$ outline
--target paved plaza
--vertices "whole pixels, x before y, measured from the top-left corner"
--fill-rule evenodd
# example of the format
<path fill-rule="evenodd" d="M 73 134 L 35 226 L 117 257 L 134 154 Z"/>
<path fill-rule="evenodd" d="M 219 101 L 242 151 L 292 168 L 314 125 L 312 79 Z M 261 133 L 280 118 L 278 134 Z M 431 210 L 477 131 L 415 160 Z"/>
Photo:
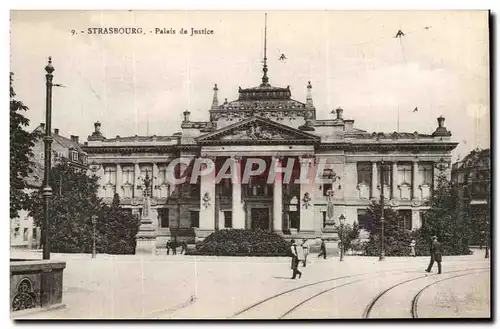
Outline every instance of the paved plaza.
<path fill-rule="evenodd" d="M 291 280 L 290 258 L 224 257 L 166 256 L 98 255 L 95 260 L 84 254 L 52 254 L 52 259 L 66 261 L 67 266 L 64 272 L 63 293 L 65 308 L 26 316 L 28 318 L 55 319 L 268 319 L 384 318 L 490 317 L 490 263 L 481 250 L 472 255 L 443 257 L 443 273 L 438 276 L 436 264 L 430 275 L 424 271 L 428 263 L 428 257 L 387 257 L 382 263 L 375 257 L 346 256 L 342 263 L 338 258 L 318 259 L 313 253 L 306 268 L 300 268 L 303 274 L 301 279 Z M 11 257 L 41 258 L 41 254 L 34 252 L 11 251 Z"/>

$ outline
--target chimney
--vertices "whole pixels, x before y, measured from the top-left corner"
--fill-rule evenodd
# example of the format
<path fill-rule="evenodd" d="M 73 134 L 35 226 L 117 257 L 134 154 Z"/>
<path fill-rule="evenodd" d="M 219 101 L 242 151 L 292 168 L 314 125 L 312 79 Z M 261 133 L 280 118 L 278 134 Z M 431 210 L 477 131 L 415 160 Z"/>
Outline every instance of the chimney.
<path fill-rule="evenodd" d="M 441 116 L 437 118 L 438 123 L 438 127 L 440 128 L 444 127 L 444 123 L 445 119 L 441 114 Z"/>
<path fill-rule="evenodd" d="M 78 143 L 79 143 L 79 136 L 71 135 L 70 137 L 73 142 Z"/>
<path fill-rule="evenodd" d="M 57 135 L 59 135 L 59 129 L 57 128 L 54 129 L 54 134 Z"/>
<path fill-rule="evenodd" d="M 337 115 L 336 119 L 339 120 L 343 120 L 343 109 L 339 107 L 339 108 L 336 109 L 336 113 Z"/>
<path fill-rule="evenodd" d="M 98 121 L 94 123 L 95 131 L 95 133 L 100 133 L 100 131 L 101 123 Z"/>
<path fill-rule="evenodd" d="M 218 109 L 219 104 L 218 97 L 218 88 L 216 83 L 213 89 L 213 96 L 212 109 Z"/>
<path fill-rule="evenodd" d="M 311 82 L 309 80 L 307 87 L 306 105 L 308 107 L 313 107 L 313 102 L 311 90 L 312 88 Z"/>
<path fill-rule="evenodd" d="M 45 133 L 45 123 L 40 123 L 41 130 L 42 129 Z"/>
<path fill-rule="evenodd" d="M 189 122 L 189 118 L 190 112 L 187 110 L 183 112 L 184 118 L 184 122 Z"/>

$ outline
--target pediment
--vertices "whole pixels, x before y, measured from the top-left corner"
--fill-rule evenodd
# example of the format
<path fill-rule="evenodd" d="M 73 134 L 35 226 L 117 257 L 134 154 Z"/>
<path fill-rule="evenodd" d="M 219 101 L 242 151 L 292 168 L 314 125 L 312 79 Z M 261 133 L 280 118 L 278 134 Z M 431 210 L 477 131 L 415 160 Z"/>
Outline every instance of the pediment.
<path fill-rule="evenodd" d="M 321 141 L 319 137 L 311 134 L 270 120 L 258 117 L 253 117 L 248 119 L 220 129 L 216 131 L 203 135 L 197 138 L 198 143 L 211 143 L 218 142 L 227 144 L 228 143 L 248 142 L 255 143 L 263 142 L 266 143 L 272 142 L 281 143 L 291 142 L 314 143 Z"/>

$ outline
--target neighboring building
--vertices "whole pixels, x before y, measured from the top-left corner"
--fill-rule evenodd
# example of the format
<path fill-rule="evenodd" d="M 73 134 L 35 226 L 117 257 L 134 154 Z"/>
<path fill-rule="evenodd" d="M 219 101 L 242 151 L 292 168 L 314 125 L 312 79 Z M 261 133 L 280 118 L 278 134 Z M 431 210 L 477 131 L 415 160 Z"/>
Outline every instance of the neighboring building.
<path fill-rule="evenodd" d="M 489 206 L 491 193 L 491 153 L 490 149 L 476 149 L 469 153 L 464 159 L 453 164 L 452 169 L 452 181 L 456 183 L 460 188 L 460 192 L 471 216 L 472 216 L 475 229 L 473 239 L 470 243 L 479 245 L 483 244 L 485 235 L 491 222 L 491 215 Z"/>
<path fill-rule="evenodd" d="M 78 136 L 71 136 L 69 139 L 59 134 L 59 129 L 54 129 L 52 136 L 53 140 L 52 145 L 52 165 L 64 159 L 73 165 L 83 169 L 87 169 L 87 154 L 82 150 Z M 29 216 L 27 210 L 20 210 L 18 218 L 11 219 L 11 247 L 31 248 L 36 249 L 40 247 L 41 232 L 39 227 L 35 227 L 33 218 Z M 27 179 L 27 187 L 26 191 L 29 193 L 40 189 L 43 183 L 44 171 L 44 145 L 43 136 L 35 142 L 33 150 L 35 166 L 34 171 Z M 41 123 L 35 130 L 45 135 L 45 124 Z"/>
<path fill-rule="evenodd" d="M 421 212 L 426 209 L 424 202 L 431 194 L 438 174 L 434 164 L 443 161 L 447 163 L 446 175 L 450 178 L 451 164 L 451 151 L 459 144 L 451 140 L 451 133 L 445 128 L 443 116 L 437 119 L 438 125 L 434 132 L 429 134 L 395 132 L 391 133 L 369 132 L 354 127 L 354 120 L 345 118 L 342 108 L 335 109 L 333 118 L 318 119 L 312 96 L 312 85 L 308 83 L 306 102 L 293 100 L 290 88 L 274 87 L 269 84 L 266 61 L 264 62 L 262 82 L 258 87 L 239 89 L 239 98 L 219 104 L 218 87 L 214 86 L 212 104 L 207 106 L 207 121 L 195 122 L 190 120 L 190 112 L 185 110 L 180 132 L 167 136 L 138 136 L 106 138 L 101 131 L 101 123 L 96 122 L 94 131 L 83 148 L 89 155 L 90 167 L 99 174 L 101 188 L 98 195 L 110 203 L 115 192 L 120 194 L 122 206 L 139 215 L 142 207 L 142 180 L 147 174 L 155 180 L 151 190 L 152 211 L 157 219 L 158 245 L 170 236 L 171 232 L 203 238 L 215 230 L 225 228 L 261 228 L 275 231 L 287 237 L 330 237 L 337 234 L 326 229 L 329 221 L 326 217 L 328 191 L 333 189 L 334 221 L 343 213 L 348 224 L 358 220 L 364 228 L 370 225 L 363 214 L 372 199 L 379 199 L 382 184 L 389 205 L 403 214 L 402 226 L 409 230 L 418 228 L 421 224 Z M 212 177 L 203 177 L 194 185 L 187 183 L 177 186 L 169 186 L 166 177 L 169 163 L 178 158 L 194 159 L 198 157 L 211 157 L 219 170 L 224 160 L 232 158 L 244 169 L 248 157 L 260 157 L 270 165 L 279 165 L 292 157 L 304 166 L 315 166 L 319 160 L 326 160 L 332 168 L 324 174 L 325 184 L 283 184 L 279 181 L 268 185 L 264 178 L 253 178 L 247 184 L 226 180 L 216 185 Z M 381 185 L 379 172 L 382 159 L 388 165 Z M 175 171 L 177 177 L 187 168 L 180 164 Z M 304 168 L 297 164 L 296 173 Z"/>

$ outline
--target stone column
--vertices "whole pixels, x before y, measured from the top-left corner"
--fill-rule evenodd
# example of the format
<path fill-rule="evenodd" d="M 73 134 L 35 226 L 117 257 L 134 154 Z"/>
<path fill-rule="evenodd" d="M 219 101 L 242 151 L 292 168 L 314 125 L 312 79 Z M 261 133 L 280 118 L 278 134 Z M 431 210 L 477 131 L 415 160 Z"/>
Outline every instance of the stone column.
<path fill-rule="evenodd" d="M 134 166 L 134 198 L 140 197 L 142 194 L 140 189 L 138 189 L 141 183 L 139 179 L 140 175 L 140 168 L 138 163 L 137 162 Z"/>
<path fill-rule="evenodd" d="M 241 159 L 238 157 L 232 157 L 233 165 L 231 169 L 232 177 L 231 176 L 232 184 L 232 222 L 233 228 L 238 229 L 245 229 L 245 214 L 243 208 L 241 194 L 241 172 L 240 168 L 241 164 Z"/>
<path fill-rule="evenodd" d="M 420 218 L 420 210 L 412 210 L 412 230 L 416 230 L 420 228 L 421 228 L 422 224 Z"/>
<path fill-rule="evenodd" d="M 372 198 L 378 199 L 380 196 L 379 190 L 377 189 L 379 178 L 378 170 L 376 161 L 373 161 L 372 164 L 372 175 L 371 194 Z"/>
<path fill-rule="evenodd" d="M 300 234 L 314 233 L 314 206 L 316 186 L 314 176 L 315 178 L 314 167 L 313 169 L 314 162 L 314 158 L 300 158 L 301 171 L 300 194 L 300 198 L 299 202 L 300 206 Z M 304 173 L 307 172 L 307 175 Z"/>
<path fill-rule="evenodd" d="M 282 232 L 283 204 L 282 195 L 282 180 L 283 174 L 280 169 L 276 168 L 281 167 L 282 162 L 280 157 L 273 157 L 273 160 L 276 170 L 276 173 L 273 188 L 273 231 L 280 233 Z"/>
<path fill-rule="evenodd" d="M 117 193 L 121 199 L 122 197 L 123 199 L 123 191 L 122 187 L 123 175 L 122 168 L 120 163 L 117 163 L 116 166 L 116 184 L 115 193 Z"/>
<path fill-rule="evenodd" d="M 209 168 L 210 170 L 209 174 L 200 177 L 200 198 L 199 227 L 201 235 L 205 236 L 209 234 L 215 230 L 215 176 L 215 168 Z M 212 161 L 216 161 L 213 158 Z"/>
<path fill-rule="evenodd" d="M 395 160 L 392 164 L 392 199 L 399 199 L 397 184 L 397 163 Z"/>
<path fill-rule="evenodd" d="M 152 197 L 154 198 L 159 197 L 159 189 L 154 188 L 158 185 L 159 180 L 158 175 L 159 177 L 159 172 L 158 168 L 157 163 L 153 163 L 152 166 L 153 166 L 152 169 Z"/>
<path fill-rule="evenodd" d="M 414 161 L 413 163 L 412 178 L 412 194 L 413 192 L 412 198 L 415 199 L 419 199 L 418 186 L 419 185 L 418 178 L 418 161 Z"/>

